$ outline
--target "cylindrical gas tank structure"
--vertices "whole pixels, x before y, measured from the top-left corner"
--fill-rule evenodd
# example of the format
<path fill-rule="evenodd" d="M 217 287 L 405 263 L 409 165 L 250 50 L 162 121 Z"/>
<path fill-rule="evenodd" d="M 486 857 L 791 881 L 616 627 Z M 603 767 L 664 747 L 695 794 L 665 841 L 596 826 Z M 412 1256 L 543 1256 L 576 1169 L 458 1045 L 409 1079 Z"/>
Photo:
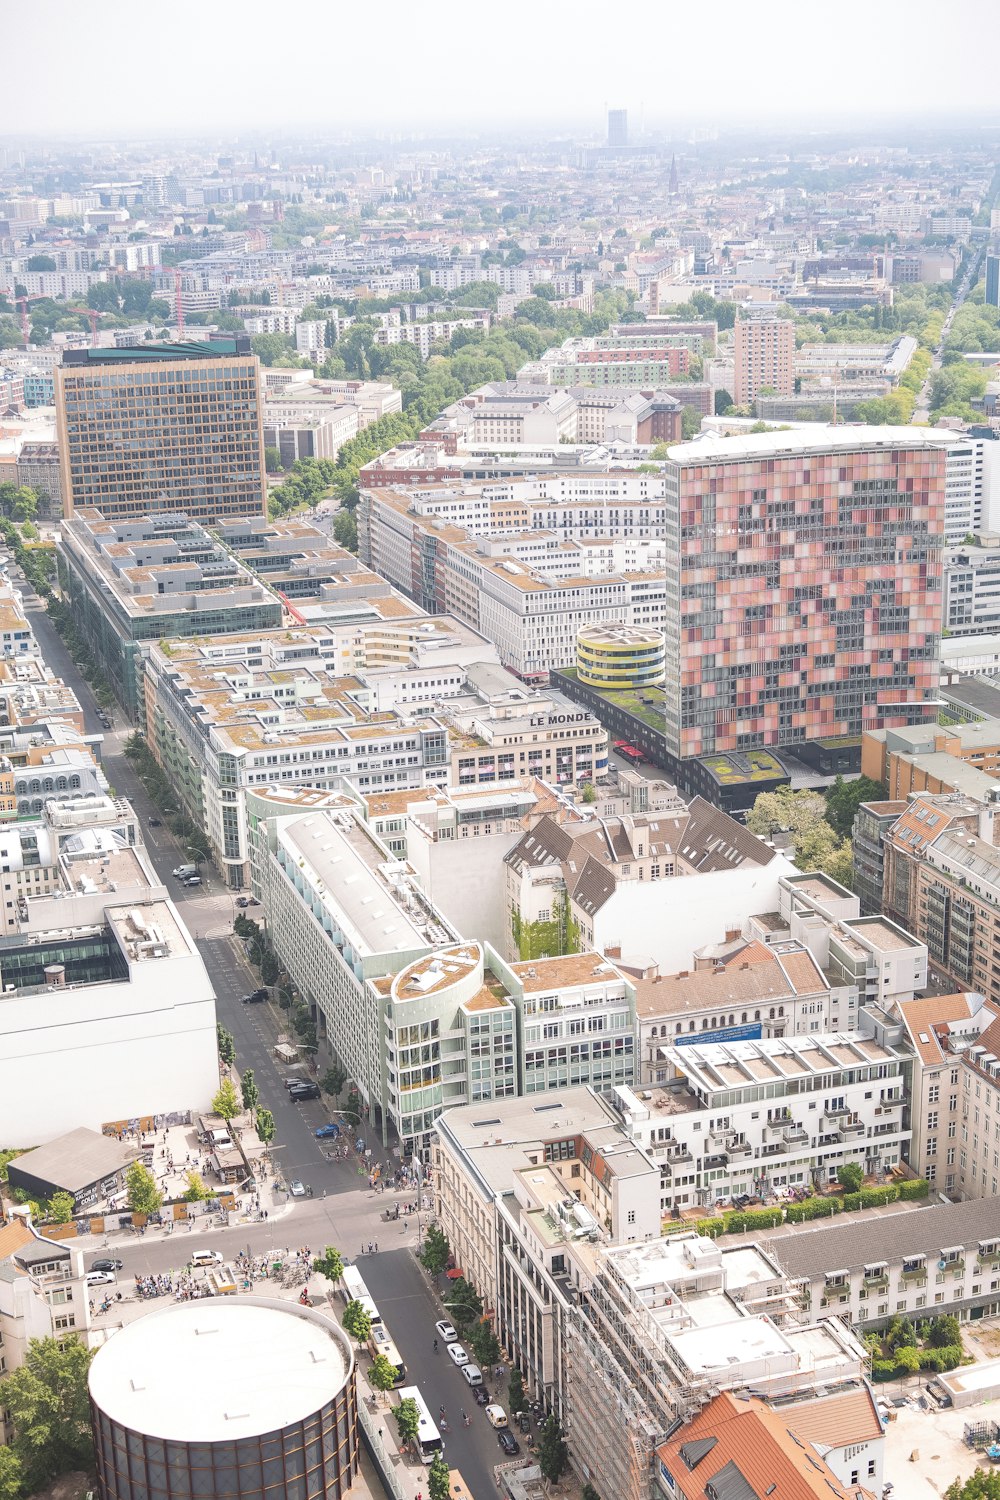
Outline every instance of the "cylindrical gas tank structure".
<path fill-rule="evenodd" d="M 281 1500 L 341 1500 L 355 1480 L 359 1462 L 355 1367 L 350 1342 L 334 1322 L 313 1309 L 273 1299 L 243 1295 L 192 1300 L 150 1313 L 123 1328 L 99 1349 L 90 1370 L 89 1385 L 100 1500 Z"/>

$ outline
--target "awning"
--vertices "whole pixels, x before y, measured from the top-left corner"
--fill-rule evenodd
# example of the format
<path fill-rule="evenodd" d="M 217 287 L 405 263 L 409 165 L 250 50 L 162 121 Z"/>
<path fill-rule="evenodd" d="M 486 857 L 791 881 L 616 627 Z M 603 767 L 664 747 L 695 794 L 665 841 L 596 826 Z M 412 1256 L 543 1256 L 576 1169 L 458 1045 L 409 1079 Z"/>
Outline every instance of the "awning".
<path fill-rule="evenodd" d="M 449 1270 L 446 1273 L 447 1278 L 450 1279 L 455 1280 L 464 1278 L 464 1273 L 462 1269 L 457 1267 Z"/>

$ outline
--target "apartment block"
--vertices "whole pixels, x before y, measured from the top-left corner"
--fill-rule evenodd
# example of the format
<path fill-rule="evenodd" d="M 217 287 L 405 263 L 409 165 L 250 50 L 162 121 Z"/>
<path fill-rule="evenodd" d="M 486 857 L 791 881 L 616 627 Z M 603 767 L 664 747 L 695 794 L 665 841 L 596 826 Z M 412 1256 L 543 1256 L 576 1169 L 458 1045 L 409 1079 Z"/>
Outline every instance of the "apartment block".
<path fill-rule="evenodd" d="M 885 1178 L 904 1156 L 910 1135 L 903 1122 L 905 1059 L 900 1050 L 856 1033 L 847 1032 L 755 1041 L 668 1043 L 660 1048 L 669 1080 L 652 1094 L 645 1122 L 633 1116 L 639 1138 L 643 1138 L 642 1124 L 658 1138 L 648 1147 L 665 1168 L 665 1209 L 712 1208 L 717 1201 L 804 1187 L 823 1188 L 836 1181 L 839 1166 L 857 1161 L 868 1176 Z"/>
<path fill-rule="evenodd" d="M 163 639 L 259 631 L 280 627 L 284 614 L 281 601 L 208 532 L 183 514 L 111 519 L 98 510 L 84 508 L 62 522 L 58 554 L 60 585 L 111 689 L 135 723 L 145 723 L 145 703 L 142 685 L 143 662 L 152 643 Z"/>
<path fill-rule="evenodd" d="M 47 1238 L 34 1227 L 26 1210 L 17 1211 L 0 1231 L 0 1375 L 9 1375 L 22 1366 L 32 1339 L 56 1339 L 61 1343 L 76 1338 L 87 1341 L 90 1329 L 89 1290 L 84 1281 L 84 1252 L 65 1242 Z M 7 1442 L 11 1435 L 0 1413 L 0 1440 Z"/>
<path fill-rule="evenodd" d="M 944 554 L 943 581 L 944 586 L 943 623 L 950 634 L 959 636 L 995 634 L 1000 628 L 1000 547 L 984 545 L 949 547 Z"/>
<path fill-rule="evenodd" d="M 245 792 L 254 787 L 301 785 L 335 791 L 346 775 L 362 790 L 382 790 L 448 780 L 448 728 L 437 717 L 377 711 L 359 677 L 331 675 L 339 651 L 335 640 L 321 628 L 298 627 L 287 631 L 162 643 L 152 647 L 144 668 L 146 740 L 193 820 L 204 829 L 228 885 L 239 889 L 250 880 Z"/>
<path fill-rule="evenodd" d="M 936 716 L 945 458 L 942 448 L 909 429 L 859 428 L 816 434 L 807 430 L 691 442 L 672 449 L 665 468 L 667 571 L 665 728 L 667 751 L 680 759 L 771 746 L 801 747 L 877 727 L 926 722 Z"/>
<path fill-rule="evenodd" d="M 765 317 L 738 319 L 734 331 L 734 400 L 737 405 L 753 402 L 762 389 L 769 390 L 780 396 L 792 395 L 795 378 L 795 324 L 789 320 Z"/>
<path fill-rule="evenodd" d="M 669 974 L 691 965 L 694 950 L 717 940 L 727 926 L 738 930 L 749 914 L 773 911 L 778 905 L 780 879 L 793 871 L 788 861 L 724 813 L 697 797 L 689 806 L 564 824 L 548 815 L 522 837 L 505 857 L 503 875 L 507 916 L 506 951 L 511 957 L 551 951 L 578 934 L 580 943 L 617 959 L 641 973 L 655 967 Z"/>
<path fill-rule="evenodd" d="M 502 663 L 528 682 L 544 681 L 550 667 L 572 663 L 579 627 L 596 623 L 660 626 L 664 611 L 663 572 L 639 566 L 616 568 L 613 547 L 607 559 L 593 558 L 590 572 L 565 576 L 560 542 L 610 536 L 616 542 L 656 540 L 658 476 L 638 476 L 632 482 L 551 484 L 552 491 L 601 493 L 600 505 L 589 511 L 580 501 L 564 506 L 548 501 L 549 482 L 543 480 L 524 486 L 527 505 L 521 502 L 517 486 L 488 486 L 426 494 L 386 489 L 365 490 L 359 524 L 362 558 L 426 610 L 453 614 L 467 621 L 495 644 Z M 495 543 L 485 535 L 491 529 L 516 529 L 518 535 Z M 537 536 L 531 513 L 553 529 L 552 539 Z M 637 504 L 623 498 L 631 486 L 637 491 Z M 553 563 L 540 550 L 551 539 Z M 555 513 L 562 512 L 562 527 L 556 528 Z"/>
<path fill-rule="evenodd" d="M 226 517 L 266 512 L 259 360 L 251 352 L 247 335 L 184 344 L 148 343 L 134 349 L 67 349 L 56 372 L 57 429 L 63 460 L 63 509 L 68 518 L 81 509 L 97 509 L 109 520 L 138 520 L 151 515 L 183 512 L 196 522 L 210 523 Z"/>
<path fill-rule="evenodd" d="M 774 1242 L 774 1251 L 784 1270 L 799 1284 L 803 1303 L 812 1317 L 846 1319 L 861 1331 L 883 1328 L 897 1315 L 918 1322 L 934 1316 L 951 1315 L 962 1321 L 993 1316 L 1000 1310 L 1000 1199 L 994 1196 L 956 1204 L 933 1205 L 920 1212 L 858 1222 L 833 1222 L 818 1233 L 792 1233 Z"/>
<path fill-rule="evenodd" d="M 862 765 L 868 769 L 864 772 L 886 785 L 892 798 L 904 801 L 913 792 L 947 793 L 952 791 L 990 803 L 1000 795 L 1000 718 L 980 718 L 975 721 L 944 726 L 932 724 L 865 733 L 862 742 Z"/>

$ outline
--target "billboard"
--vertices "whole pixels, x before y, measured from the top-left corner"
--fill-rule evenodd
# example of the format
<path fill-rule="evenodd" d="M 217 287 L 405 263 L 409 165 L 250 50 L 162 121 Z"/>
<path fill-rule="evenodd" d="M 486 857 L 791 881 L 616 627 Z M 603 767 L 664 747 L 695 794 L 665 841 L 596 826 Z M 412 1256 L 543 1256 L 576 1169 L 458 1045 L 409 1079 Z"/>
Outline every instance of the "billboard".
<path fill-rule="evenodd" d="M 762 1036 L 762 1024 L 758 1022 L 679 1036 L 673 1039 L 672 1045 L 680 1047 L 718 1042 L 727 1042 L 743 1040 L 759 1040 Z"/>

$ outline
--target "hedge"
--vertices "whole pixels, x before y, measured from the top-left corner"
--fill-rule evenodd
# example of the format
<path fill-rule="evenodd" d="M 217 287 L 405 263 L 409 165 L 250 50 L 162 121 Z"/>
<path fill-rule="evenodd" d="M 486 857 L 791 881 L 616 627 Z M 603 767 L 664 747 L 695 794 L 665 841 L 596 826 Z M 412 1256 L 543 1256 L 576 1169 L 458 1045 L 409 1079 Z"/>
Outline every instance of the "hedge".
<path fill-rule="evenodd" d="M 724 1234 L 761 1230 L 778 1226 L 783 1222 L 795 1224 L 832 1216 L 844 1211 L 849 1212 L 884 1205 L 897 1200 L 911 1201 L 928 1196 L 930 1186 L 925 1178 L 920 1178 L 880 1187 L 864 1188 L 858 1192 L 834 1196 L 813 1195 L 799 1202 L 780 1207 L 761 1209 L 733 1210 L 716 1217 L 699 1220 L 693 1226 L 697 1233 L 714 1238 Z"/>
<path fill-rule="evenodd" d="M 846 1200 L 842 1204 L 839 1198 L 832 1197 L 813 1196 L 803 1201 L 789 1205 L 785 1212 L 785 1222 L 795 1224 L 821 1218 L 834 1216 L 848 1206 Z"/>

